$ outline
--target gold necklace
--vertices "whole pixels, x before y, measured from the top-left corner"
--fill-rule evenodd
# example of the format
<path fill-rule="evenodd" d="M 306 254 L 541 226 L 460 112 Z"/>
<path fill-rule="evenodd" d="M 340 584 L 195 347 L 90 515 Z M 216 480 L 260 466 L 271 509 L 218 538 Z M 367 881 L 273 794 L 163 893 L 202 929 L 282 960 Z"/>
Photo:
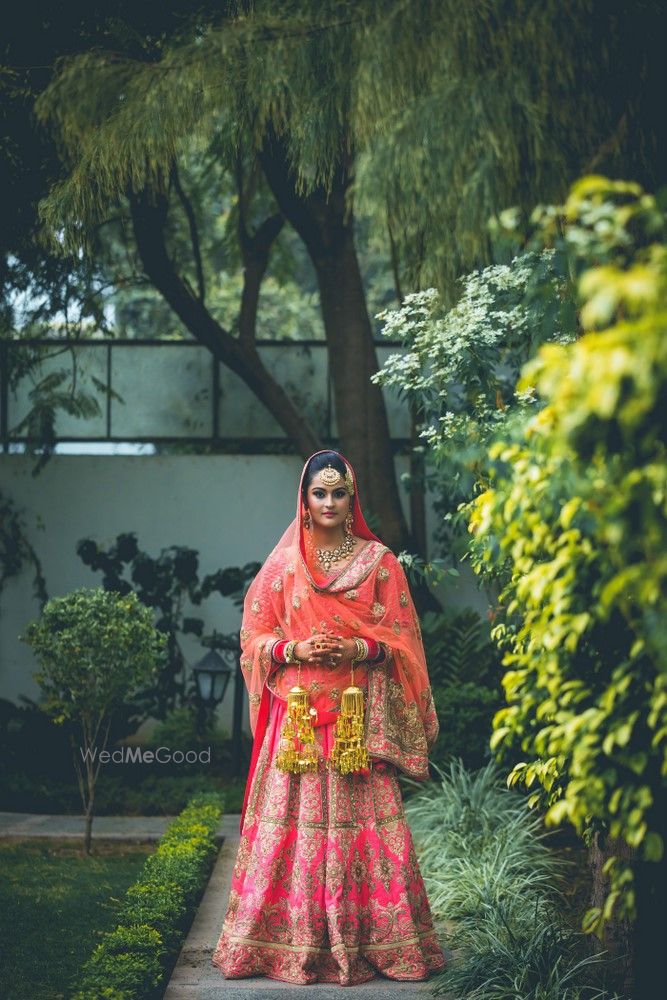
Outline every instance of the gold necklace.
<path fill-rule="evenodd" d="M 323 549 L 319 547 L 315 548 L 317 559 L 325 573 L 329 573 L 331 566 L 341 561 L 352 553 L 356 540 L 351 533 L 346 532 L 345 538 L 341 544 L 333 549 Z"/>

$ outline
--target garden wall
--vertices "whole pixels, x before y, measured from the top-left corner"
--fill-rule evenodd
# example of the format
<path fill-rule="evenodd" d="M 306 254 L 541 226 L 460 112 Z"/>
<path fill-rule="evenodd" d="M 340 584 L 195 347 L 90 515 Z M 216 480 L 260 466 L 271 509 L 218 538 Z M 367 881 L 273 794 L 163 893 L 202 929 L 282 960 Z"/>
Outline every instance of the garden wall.
<path fill-rule="evenodd" d="M 298 456 L 189 455 L 145 456 L 54 455 L 37 477 L 31 475 L 35 460 L 20 454 L 0 455 L 0 480 L 3 490 L 23 512 L 28 536 L 42 564 L 49 596 L 61 595 L 77 587 L 100 585 L 101 575 L 85 567 L 76 553 L 76 543 L 87 536 L 106 547 L 120 533 L 135 532 L 140 548 L 154 556 L 169 545 L 184 545 L 200 551 L 200 575 L 264 558 L 295 512 L 295 492 L 303 463 Z M 17 638 L 27 623 L 40 610 L 32 592 L 32 573 L 26 568 L 19 577 L 8 581 L 0 598 L 0 696 L 17 702 L 21 694 L 37 699 L 38 687 L 30 674 L 37 668 L 31 650 Z M 230 601 L 215 595 L 192 613 L 205 620 L 205 631 L 230 632 L 239 629 L 239 614 Z M 450 606 L 472 604 L 484 609 L 486 603 L 467 569 L 461 579 L 443 593 L 443 601 Z M 182 647 L 188 664 L 196 662 L 205 652 L 194 637 L 185 636 Z M 231 728 L 232 684 L 220 709 L 220 724 Z M 428 508 L 429 535 L 436 525 L 433 510 Z M 407 459 L 398 458 L 398 472 L 407 471 Z"/>

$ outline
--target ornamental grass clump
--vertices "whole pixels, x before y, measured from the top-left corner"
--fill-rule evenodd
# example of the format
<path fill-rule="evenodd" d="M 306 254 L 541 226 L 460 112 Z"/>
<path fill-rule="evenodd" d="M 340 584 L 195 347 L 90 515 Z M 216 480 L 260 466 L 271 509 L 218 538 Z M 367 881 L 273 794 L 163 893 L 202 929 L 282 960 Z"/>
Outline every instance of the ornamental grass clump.
<path fill-rule="evenodd" d="M 417 792 L 405 805 L 419 853 L 420 863 L 435 920 L 451 922 L 448 940 L 455 952 L 445 972 L 434 980 L 434 992 L 468 1000 L 602 1000 L 613 995 L 591 984 L 594 976 L 600 974 L 601 957 L 588 955 L 584 935 L 573 932 L 564 919 L 561 889 L 569 866 L 547 844 L 540 818 L 528 809 L 525 798 L 505 786 L 498 767 L 492 763 L 472 774 L 458 761 L 453 761 L 445 772 L 438 769 L 440 779 Z"/>

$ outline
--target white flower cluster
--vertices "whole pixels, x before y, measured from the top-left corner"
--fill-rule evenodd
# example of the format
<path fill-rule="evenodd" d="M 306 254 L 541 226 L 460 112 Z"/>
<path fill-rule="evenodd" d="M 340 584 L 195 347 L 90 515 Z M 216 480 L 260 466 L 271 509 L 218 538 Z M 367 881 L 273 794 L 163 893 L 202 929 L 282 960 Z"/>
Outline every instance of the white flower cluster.
<path fill-rule="evenodd" d="M 530 339 L 530 313 L 526 301 L 526 290 L 538 267 L 549 266 L 554 250 L 548 249 L 538 253 L 528 252 L 516 257 L 507 265 L 491 265 L 463 277 L 460 300 L 449 310 L 444 310 L 438 291 L 433 288 L 407 295 L 401 309 L 384 311 L 377 316 L 383 324 L 382 334 L 388 338 L 401 341 L 407 348 L 404 354 L 392 353 L 372 380 L 378 384 L 394 387 L 404 394 L 416 396 L 426 411 L 427 423 L 421 435 L 430 449 L 448 440 L 479 440 L 504 420 L 510 404 L 527 405 L 533 400 L 529 393 L 515 394 L 513 388 L 517 357 Z"/>
<path fill-rule="evenodd" d="M 407 393 L 446 393 L 453 382 L 468 383 L 478 373 L 479 382 L 483 381 L 483 372 L 502 360 L 502 347 L 510 340 L 515 342 L 528 334 L 528 312 L 522 301 L 527 283 L 534 272 L 536 254 L 529 253 L 515 258 L 509 265 L 492 265 L 464 277 L 461 298 L 451 310 L 443 312 L 438 290 L 432 288 L 406 296 L 403 306 L 397 310 L 387 310 L 377 315 L 383 324 L 383 336 L 402 341 L 408 349 L 405 354 L 392 354 L 373 380 L 379 384 L 391 385 Z"/>

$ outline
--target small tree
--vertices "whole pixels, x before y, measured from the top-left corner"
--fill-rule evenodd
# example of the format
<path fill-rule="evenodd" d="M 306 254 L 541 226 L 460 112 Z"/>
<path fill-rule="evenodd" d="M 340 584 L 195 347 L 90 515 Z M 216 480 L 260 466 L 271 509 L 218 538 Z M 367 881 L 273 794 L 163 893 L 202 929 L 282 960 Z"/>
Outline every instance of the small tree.
<path fill-rule="evenodd" d="M 72 732 L 74 764 L 86 819 L 84 845 L 85 853 L 90 855 L 95 788 L 101 763 L 100 756 L 107 744 L 112 716 L 127 695 L 157 669 L 164 651 L 165 637 L 153 626 L 151 610 L 143 605 L 134 593 L 122 595 L 99 588 L 91 589 L 82 588 L 48 601 L 40 618 L 29 623 L 21 639 L 33 648 L 42 668 L 34 674 L 45 696 L 40 706 L 57 724 L 70 723 L 81 733 L 81 743 L 77 746 Z"/>

